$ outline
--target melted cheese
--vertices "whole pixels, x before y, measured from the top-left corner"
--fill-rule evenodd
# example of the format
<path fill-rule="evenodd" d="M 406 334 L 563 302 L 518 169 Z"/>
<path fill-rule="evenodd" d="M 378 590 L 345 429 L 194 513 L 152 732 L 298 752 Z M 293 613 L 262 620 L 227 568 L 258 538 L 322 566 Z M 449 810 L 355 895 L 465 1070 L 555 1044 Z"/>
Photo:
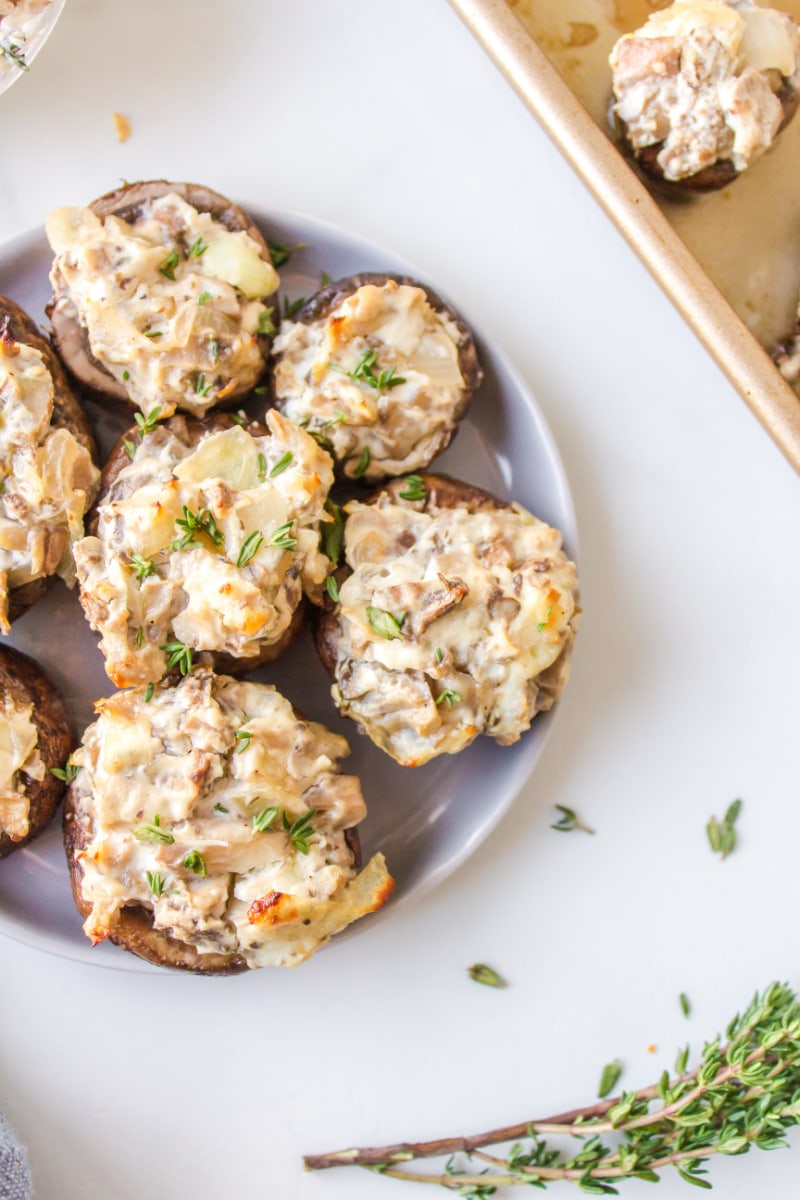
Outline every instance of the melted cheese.
<path fill-rule="evenodd" d="M 3 699 L 0 714 L 0 832 L 15 841 L 20 841 L 28 835 L 30 805 L 26 790 L 26 784 L 20 774 L 41 782 L 45 777 L 45 767 L 38 750 L 38 731 L 34 722 L 32 705 L 18 705 L 7 694 Z"/>
<path fill-rule="evenodd" d="M 334 697 L 343 712 L 356 720 L 376 743 L 403 765 L 416 766 L 439 754 L 457 752 L 482 732 L 509 745 L 528 727 L 535 713 L 551 706 L 566 681 L 566 665 L 576 623 L 576 571 L 561 549 L 561 535 L 519 507 L 470 512 L 464 507 L 429 514 L 384 495 L 376 504 L 350 503 L 345 531 L 346 556 L 353 573 L 340 587 Z"/>
<path fill-rule="evenodd" d="M 131 223 L 112 215 L 101 220 L 90 208 L 61 208 L 50 214 L 45 228 L 55 255 L 51 276 L 56 308 L 78 322 L 86 332 L 93 357 L 125 387 L 131 400 L 146 412 L 158 404 L 164 417 L 179 408 L 201 416 L 238 386 L 241 391 L 256 384 L 264 369 L 263 357 L 256 336 L 274 311 L 262 302 L 278 288 L 279 278 L 256 241 L 243 231 L 232 232 L 209 214 L 199 212 L 175 193 L 145 202 L 141 216 Z"/>
<path fill-rule="evenodd" d="M 71 544 L 83 535 L 83 517 L 95 495 L 100 477 L 88 451 L 66 428 L 53 428 L 54 383 L 40 350 L 2 338 L 0 342 L 0 476 L 3 482 L 0 497 L 0 625 L 7 633 L 9 589 L 58 573 L 70 586 L 75 581 Z"/>
<path fill-rule="evenodd" d="M 99 631 L 109 677 L 120 687 L 159 680 L 166 673 L 169 654 L 162 647 L 177 640 L 196 652 L 218 651 L 246 659 L 283 637 L 305 592 L 319 601 L 329 562 L 319 549 L 319 525 L 333 477 L 331 460 L 311 437 L 273 410 L 266 415 L 271 437 L 254 437 L 239 426 L 205 437 L 198 445 L 188 446 L 164 426 L 145 436 L 100 506 L 97 536 L 83 538 L 74 548 L 82 602 L 93 628 Z M 216 529 L 216 541 L 202 532 L 179 549 L 186 536 L 186 510 L 195 517 L 204 512 L 206 527 Z"/>
<path fill-rule="evenodd" d="M 682 180 L 722 160 L 730 160 L 738 172 L 747 168 L 772 144 L 784 116 L 776 91 L 787 81 L 793 86 L 800 84 L 800 34 L 792 17 L 777 10 L 760 8 L 748 0 L 678 0 L 667 9 L 653 13 L 641 29 L 617 41 L 610 58 L 617 116 L 625 123 L 632 146 L 638 150 L 664 142 L 657 159 L 667 180 Z"/>
<path fill-rule="evenodd" d="M 447 315 L 432 308 L 423 289 L 390 281 L 381 286 L 364 285 L 347 298 L 325 319 L 309 324 L 284 321 L 274 347 L 279 358 L 275 373 L 275 389 L 283 411 L 293 420 L 323 434 L 330 441 L 336 460 L 344 464 L 345 475 L 353 476 L 369 451 L 369 463 L 357 473 L 367 479 L 403 474 L 426 466 L 445 444 L 452 425 L 461 414 L 465 400 L 465 384 L 459 365 L 459 345 L 463 336 Z M 370 370 L 376 383 L 384 371 L 404 381 L 396 386 L 373 387 L 363 378 L 349 378 L 369 351 L 376 355 Z"/>
<path fill-rule="evenodd" d="M 381 905 L 392 886 L 380 854 L 358 876 L 343 832 L 361 822 L 366 812 L 357 777 L 341 775 L 339 761 L 350 752 L 346 741 L 320 725 L 297 717 L 290 704 L 271 686 L 233 680 L 201 669 L 174 687 L 159 687 L 148 704 L 141 689 L 122 692 L 97 703 L 98 720 L 88 728 L 73 761 L 82 767 L 73 786 L 78 820 L 91 828 L 91 841 L 79 855 L 83 870 L 82 895 L 93 906 L 84 928 L 93 942 L 109 936 L 126 905 L 139 904 L 152 911 L 153 926 L 203 953 L 241 954 L 250 967 L 299 964 L 346 924 Z M 284 827 L 313 809 L 307 854 L 293 844 Z M 267 829 L 258 831 L 253 819 L 270 807 L 280 810 Z M 148 840 L 145 824 L 162 831 L 160 840 Z"/>

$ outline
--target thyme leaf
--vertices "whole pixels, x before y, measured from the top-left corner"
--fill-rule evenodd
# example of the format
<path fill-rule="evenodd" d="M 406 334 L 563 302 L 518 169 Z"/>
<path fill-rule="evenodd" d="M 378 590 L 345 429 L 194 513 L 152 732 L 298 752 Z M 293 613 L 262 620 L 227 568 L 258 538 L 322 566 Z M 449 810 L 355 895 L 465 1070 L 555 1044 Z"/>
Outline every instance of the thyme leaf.
<path fill-rule="evenodd" d="M 183 860 L 183 866 L 185 870 L 190 870 L 195 874 L 203 877 L 207 876 L 207 868 L 205 860 L 202 854 L 196 850 L 192 850 L 186 854 Z"/>
<path fill-rule="evenodd" d="M 59 767 L 49 768 L 49 773 L 56 778 L 65 783 L 71 783 L 82 768 L 78 765 L 67 760 L 63 768 Z"/>
<path fill-rule="evenodd" d="M 193 668 L 193 652 L 191 647 L 179 641 L 172 641 L 159 646 L 168 656 L 168 668 L 178 667 L 182 676 L 190 674 Z"/>
<path fill-rule="evenodd" d="M 471 965 L 467 970 L 469 977 L 474 981 L 493 988 L 503 988 L 508 985 L 501 975 L 492 968 L 485 964 L 481 963 Z"/>
<path fill-rule="evenodd" d="M 163 276 L 172 281 L 175 281 L 175 270 L 180 262 L 180 256 L 174 248 L 159 265 L 158 270 Z"/>
<path fill-rule="evenodd" d="M 342 508 L 330 499 L 325 502 L 325 510 L 333 521 L 321 523 L 321 544 L 323 552 L 334 564 L 338 565 L 343 547 L 344 533 L 344 517 Z"/>
<path fill-rule="evenodd" d="M 317 809 L 310 809 L 301 814 L 292 821 L 290 815 L 284 810 L 282 819 L 283 827 L 289 841 L 298 852 L 305 855 L 309 853 L 309 841 L 314 832 L 311 820 L 316 814 Z"/>
<path fill-rule="evenodd" d="M 269 477 L 274 478 L 278 476 L 286 470 L 292 463 L 294 456 L 291 451 L 287 451 L 281 456 L 269 471 Z"/>
<path fill-rule="evenodd" d="M 369 446 L 365 445 L 362 450 L 359 459 L 353 471 L 353 477 L 360 477 L 364 475 L 370 465 L 371 459 L 371 452 Z"/>
<path fill-rule="evenodd" d="M 253 531 L 244 541 L 239 552 L 236 564 L 238 568 L 242 568 L 249 563 L 258 551 L 263 541 L 263 535 L 258 531 Z"/>
<path fill-rule="evenodd" d="M 741 811 L 742 801 L 738 799 L 731 803 L 721 821 L 712 816 L 706 827 L 707 838 L 713 852 L 720 854 L 723 862 L 735 848 L 736 842 L 735 824 Z"/>
<path fill-rule="evenodd" d="M 184 550 L 191 545 L 199 544 L 199 535 L 205 535 L 218 549 L 224 545 L 224 536 L 217 526 L 215 518 L 209 509 L 203 508 L 195 514 L 184 504 L 182 508 L 183 517 L 175 519 L 175 525 L 184 531 L 183 535 L 172 543 L 170 549 L 174 551 Z"/>
<path fill-rule="evenodd" d="M 253 828 L 256 832 L 264 832 L 271 828 L 280 811 L 277 806 L 269 806 L 253 816 L 252 822 Z"/>
<path fill-rule="evenodd" d="M 136 580 L 141 582 L 146 578 L 155 573 L 155 566 L 153 560 L 146 557 L 134 551 L 131 555 L 130 565 L 134 570 Z"/>
<path fill-rule="evenodd" d="M 270 538 L 270 544 L 280 549 L 290 551 L 295 549 L 298 541 L 289 534 L 292 526 L 292 521 L 290 520 L 278 527 L 273 533 Z"/>
<path fill-rule="evenodd" d="M 326 591 L 332 602 L 335 604 L 339 602 L 339 589 L 337 581 L 334 576 L 331 575 L 327 577 L 325 587 L 326 587 Z"/>
<path fill-rule="evenodd" d="M 275 268 L 279 268 L 289 261 L 292 252 L 305 248 L 305 243 L 289 244 L 284 244 L 273 240 L 267 239 L 267 244 L 269 251 L 272 264 Z"/>
<path fill-rule="evenodd" d="M 133 835 L 138 841 L 150 842 L 167 845 L 173 844 L 175 840 L 172 834 L 167 830 L 162 827 L 159 814 L 155 814 L 151 822 L 142 824 L 134 828 Z"/>
<path fill-rule="evenodd" d="M 380 636 L 388 640 L 401 637 L 401 627 L 406 613 L 400 613 L 396 617 L 384 610 L 374 606 L 368 605 L 366 609 L 367 620 L 372 630 Z"/>
<path fill-rule="evenodd" d="M 567 831 L 580 830 L 591 835 L 595 835 L 595 830 L 583 823 L 574 810 L 570 808 L 557 804 L 556 809 L 562 814 L 557 823 L 551 825 L 550 828 L 560 831 Z"/>
<path fill-rule="evenodd" d="M 424 483 L 420 476 L 412 474 L 407 477 L 405 481 L 405 488 L 399 492 L 399 497 L 410 502 L 416 502 L 424 500 L 426 496 L 426 488 Z"/>

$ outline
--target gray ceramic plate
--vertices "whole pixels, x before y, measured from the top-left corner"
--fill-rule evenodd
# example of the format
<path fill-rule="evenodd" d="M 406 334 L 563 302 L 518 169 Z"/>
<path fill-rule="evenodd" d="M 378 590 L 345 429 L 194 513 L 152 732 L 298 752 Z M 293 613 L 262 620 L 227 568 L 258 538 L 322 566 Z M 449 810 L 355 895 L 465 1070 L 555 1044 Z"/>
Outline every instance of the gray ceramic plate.
<path fill-rule="evenodd" d="M 356 731 L 353 722 L 340 718 L 330 698 L 328 678 L 306 633 L 279 662 L 255 677 L 273 682 L 303 711 L 349 738 L 353 752 L 346 768 L 360 775 L 369 815 L 360 832 L 366 857 L 381 848 L 398 885 L 391 903 L 367 923 L 383 920 L 400 905 L 434 887 L 473 853 L 507 810 L 539 758 L 553 717 L 541 716 L 515 746 L 503 748 L 483 737 L 458 756 L 441 758 L 414 771 L 397 765 Z M 433 467 L 516 500 L 564 532 L 567 551 L 574 557 L 577 548 L 574 512 L 565 474 L 552 438 L 532 395 L 494 343 L 476 335 L 485 380 L 456 439 Z M 56 954 L 120 969 L 151 970 L 136 958 L 105 944 L 91 949 L 72 901 L 58 823 L 31 846 L 0 862 L 0 933 Z M 96 637 L 90 630 L 75 595 L 59 584 L 15 625 L 8 641 L 40 662 L 62 690 L 78 734 L 92 718 L 92 701 L 113 691 L 104 671 Z M 281 294 L 294 298 L 316 292 L 323 271 L 334 279 L 362 271 L 389 271 L 412 275 L 440 290 L 437 283 L 406 262 L 372 244 L 317 219 L 293 214 L 261 214 L 256 206 L 245 205 L 272 240 L 290 245 L 303 244 L 281 271 Z M 48 274 L 51 256 L 44 235 L 37 229 L 0 247 L 0 292 L 13 298 L 41 323 L 49 295 Z M 130 422 L 91 408 L 104 451 Z M 349 936 L 366 926 L 358 921 Z"/>

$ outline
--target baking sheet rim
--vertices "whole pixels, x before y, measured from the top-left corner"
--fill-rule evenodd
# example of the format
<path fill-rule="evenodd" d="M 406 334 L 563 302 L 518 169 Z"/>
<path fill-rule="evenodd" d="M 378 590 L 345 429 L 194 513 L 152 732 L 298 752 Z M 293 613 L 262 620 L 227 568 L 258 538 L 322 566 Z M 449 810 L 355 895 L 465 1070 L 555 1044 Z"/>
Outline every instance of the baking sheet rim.
<path fill-rule="evenodd" d="M 676 232 L 631 167 L 599 127 L 504 0 L 448 0 L 634 250 L 795 470 L 800 474 L 800 400 Z"/>

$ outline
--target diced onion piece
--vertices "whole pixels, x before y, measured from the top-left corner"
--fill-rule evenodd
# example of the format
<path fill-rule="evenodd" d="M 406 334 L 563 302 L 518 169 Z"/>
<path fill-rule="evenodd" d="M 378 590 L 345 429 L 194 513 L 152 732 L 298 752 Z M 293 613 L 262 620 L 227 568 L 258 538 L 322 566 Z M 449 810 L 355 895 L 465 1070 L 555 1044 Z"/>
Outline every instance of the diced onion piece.
<path fill-rule="evenodd" d="M 741 52 L 748 66 L 758 71 L 777 69 L 786 78 L 794 73 L 797 63 L 797 38 L 792 36 L 793 30 L 783 13 L 770 9 L 756 9 L 743 12 L 745 28 L 741 46 Z"/>
<path fill-rule="evenodd" d="M 249 299 L 257 299 L 271 295 L 278 288 L 279 278 L 274 268 L 261 257 L 252 242 L 246 242 L 241 235 L 219 230 L 210 242 L 202 257 L 203 272 L 225 281 L 237 288 Z"/>
<path fill-rule="evenodd" d="M 258 487 L 258 450 L 253 438 L 242 427 L 236 426 L 207 437 L 193 453 L 181 461 L 174 469 L 174 476 L 183 481 L 201 483 L 213 479 L 222 479 L 238 492 Z"/>

